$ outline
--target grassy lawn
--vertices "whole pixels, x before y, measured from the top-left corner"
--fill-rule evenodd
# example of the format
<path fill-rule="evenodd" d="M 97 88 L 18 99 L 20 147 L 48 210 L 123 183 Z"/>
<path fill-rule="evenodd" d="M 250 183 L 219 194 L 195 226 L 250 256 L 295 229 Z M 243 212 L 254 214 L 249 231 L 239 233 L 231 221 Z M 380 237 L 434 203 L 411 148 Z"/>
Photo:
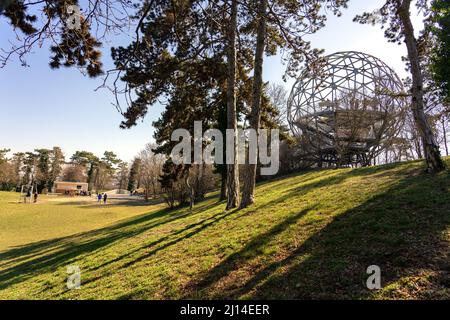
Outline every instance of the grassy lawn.
<path fill-rule="evenodd" d="M 312 171 L 261 184 L 257 188 L 256 206 L 245 210 L 224 211 L 225 205 L 212 196 L 198 205 L 191 214 L 186 208 L 170 211 L 162 205 L 139 205 L 135 203 L 119 203 L 103 206 L 88 202 L 56 201 L 46 198 L 38 205 L 17 204 L 17 194 L 0 193 L 0 299 L 93 299 L 266 298 L 339 299 L 450 298 L 450 171 L 435 175 L 422 174 L 422 162 L 408 163 L 368 168 Z M 365 288 L 366 270 L 369 265 L 377 265 L 381 267 L 383 289 L 375 292 Z M 66 289 L 67 267 L 75 264 L 81 268 L 82 286 L 78 291 Z"/>
<path fill-rule="evenodd" d="M 112 201 L 112 205 L 98 205 L 94 198 L 67 198 L 44 196 L 40 196 L 37 204 L 28 204 L 18 203 L 19 197 L 18 193 L 0 192 L 0 251 L 13 247 L 40 241 L 49 240 L 77 233 L 89 231 L 100 228 L 124 219 L 147 213 L 151 210 L 162 209 L 164 205 L 154 206 L 144 205 L 137 203 L 124 203 L 117 201 Z"/>

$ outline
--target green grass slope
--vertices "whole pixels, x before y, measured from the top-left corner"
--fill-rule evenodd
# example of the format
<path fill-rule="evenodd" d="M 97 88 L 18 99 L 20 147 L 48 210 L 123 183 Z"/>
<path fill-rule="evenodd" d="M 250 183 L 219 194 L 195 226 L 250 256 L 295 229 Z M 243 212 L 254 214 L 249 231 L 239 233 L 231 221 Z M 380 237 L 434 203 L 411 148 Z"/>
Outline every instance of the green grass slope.
<path fill-rule="evenodd" d="M 170 211 L 159 206 L 130 206 L 119 204 L 99 208 L 90 204 L 65 204 L 53 202 L 35 206 L 27 215 L 22 205 L 10 203 L 9 195 L 0 194 L 0 268 L 0 299 L 125 299 L 234 298 L 247 299 L 258 298 L 331 299 L 450 298 L 450 171 L 435 175 L 423 174 L 420 161 L 371 168 L 312 171 L 261 184 L 257 188 L 256 205 L 246 210 L 224 211 L 224 205 L 213 196 L 198 205 L 191 214 L 186 208 Z M 368 265 L 380 265 L 383 290 L 371 291 L 365 287 Z M 67 267 L 74 265 L 81 267 L 82 287 L 78 290 L 66 289 Z M 76 218 L 75 222 L 62 218 L 66 209 L 67 215 Z M 90 226 L 90 214 L 94 217 Z M 21 227 L 26 235 L 20 235 Z"/>

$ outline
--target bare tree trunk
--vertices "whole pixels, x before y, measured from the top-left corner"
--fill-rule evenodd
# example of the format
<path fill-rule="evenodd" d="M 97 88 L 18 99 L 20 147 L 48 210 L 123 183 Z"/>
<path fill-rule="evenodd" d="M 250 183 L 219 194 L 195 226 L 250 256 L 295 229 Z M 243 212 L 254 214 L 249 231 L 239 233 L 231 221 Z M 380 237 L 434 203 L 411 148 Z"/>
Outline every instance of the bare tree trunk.
<path fill-rule="evenodd" d="M 227 199 L 227 175 L 225 171 L 222 171 L 221 174 L 221 185 L 220 200 L 218 201 L 222 201 Z"/>
<path fill-rule="evenodd" d="M 237 18 L 237 0 L 230 0 L 231 4 L 230 22 L 228 27 L 227 38 L 228 42 L 227 59 L 227 70 L 228 74 L 227 85 L 227 128 L 234 130 L 234 140 L 233 144 L 234 152 L 234 156 L 233 163 L 227 163 L 227 203 L 226 210 L 238 207 L 240 202 L 239 195 L 240 190 L 239 181 L 238 147 L 237 126 L 236 97 L 235 87 L 236 77 L 236 40 Z"/>
<path fill-rule="evenodd" d="M 418 50 L 417 46 L 417 42 L 414 35 L 414 29 L 410 17 L 410 10 L 411 0 L 404 0 L 399 7 L 398 13 L 400 18 L 407 48 L 409 61 L 411 66 L 412 80 L 412 111 L 417 128 L 420 134 L 423 145 L 424 154 L 429 172 L 438 172 L 444 169 L 444 165 L 440 155 L 439 147 L 426 117 L 424 109 L 423 75 L 421 70 Z"/>
<path fill-rule="evenodd" d="M 421 146 L 419 137 L 416 136 L 414 139 L 414 142 L 415 146 L 418 159 L 423 159 L 422 151 L 422 147 Z"/>
<path fill-rule="evenodd" d="M 263 84 L 262 76 L 266 34 L 267 33 L 266 26 L 266 16 L 267 0 L 260 0 L 258 8 L 258 24 L 255 57 L 254 79 L 253 84 L 252 103 L 252 107 L 249 121 L 250 127 L 258 132 L 260 127 L 261 107 L 261 99 Z M 258 151 L 256 150 L 255 154 L 249 154 L 248 157 L 249 162 L 246 166 L 246 172 L 245 174 L 246 178 L 244 184 L 241 208 L 244 208 L 254 203 L 254 194 L 256 178 Z"/>

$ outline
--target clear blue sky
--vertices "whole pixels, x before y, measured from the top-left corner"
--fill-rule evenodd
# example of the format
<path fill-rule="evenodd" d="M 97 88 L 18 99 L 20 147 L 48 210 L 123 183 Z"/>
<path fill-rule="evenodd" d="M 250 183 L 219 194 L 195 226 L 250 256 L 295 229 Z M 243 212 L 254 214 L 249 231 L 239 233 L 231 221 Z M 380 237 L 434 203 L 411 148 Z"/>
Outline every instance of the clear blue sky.
<path fill-rule="evenodd" d="M 48 67 L 49 53 L 46 44 L 41 48 L 37 48 L 26 58 L 30 67 L 22 67 L 16 58 L 0 71 L 0 148 L 10 148 L 12 152 L 23 151 L 30 151 L 36 148 L 50 148 L 54 146 L 61 146 L 68 158 L 75 150 L 88 150 L 100 155 L 106 150 L 114 151 L 122 160 L 131 160 L 144 145 L 152 140 L 153 130 L 151 123 L 158 118 L 162 110 L 161 106 L 151 107 L 144 122 L 129 130 L 120 130 L 121 116 L 112 105 L 113 97 L 107 90 L 93 91 L 102 80 L 85 78 L 75 69 L 52 70 Z M 404 47 L 387 43 L 379 27 L 364 26 L 352 22 L 352 18 L 358 13 L 378 7 L 382 0 L 351 0 L 349 8 L 341 18 L 330 17 L 326 28 L 309 38 L 315 47 L 324 48 L 328 54 L 338 51 L 356 50 L 368 53 L 380 58 L 397 71 L 402 78 L 406 75 L 401 57 L 406 54 Z M 279 55 L 266 59 L 264 70 L 265 81 L 282 83 L 282 78 L 285 68 L 281 63 Z M 11 29 L 2 17 L 0 21 L 0 48 L 4 48 L 13 36 Z M 110 45 L 105 44 L 104 53 L 105 68 L 112 67 L 109 51 Z M 285 85 L 289 92 L 294 80 L 289 80 Z M 119 39 L 116 44 L 127 40 Z M 416 24 L 421 20 L 417 19 Z"/>

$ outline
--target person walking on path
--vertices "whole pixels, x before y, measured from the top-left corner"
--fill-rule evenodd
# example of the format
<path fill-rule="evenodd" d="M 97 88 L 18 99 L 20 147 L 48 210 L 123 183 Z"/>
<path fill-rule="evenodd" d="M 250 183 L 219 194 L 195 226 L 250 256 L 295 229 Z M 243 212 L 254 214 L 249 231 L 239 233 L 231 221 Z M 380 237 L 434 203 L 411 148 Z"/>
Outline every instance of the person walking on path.
<path fill-rule="evenodd" d="M 98 203 L 100 203 L 102 199 L 102 194 L 98 193 L 100 194 L 97 195 Z"/>
<path fill-rule="evenodd" d="M 103 200 L 105 205 L 107 203 L 107 199 L 108 197 L 107 193 L 104 193 Z"/>

